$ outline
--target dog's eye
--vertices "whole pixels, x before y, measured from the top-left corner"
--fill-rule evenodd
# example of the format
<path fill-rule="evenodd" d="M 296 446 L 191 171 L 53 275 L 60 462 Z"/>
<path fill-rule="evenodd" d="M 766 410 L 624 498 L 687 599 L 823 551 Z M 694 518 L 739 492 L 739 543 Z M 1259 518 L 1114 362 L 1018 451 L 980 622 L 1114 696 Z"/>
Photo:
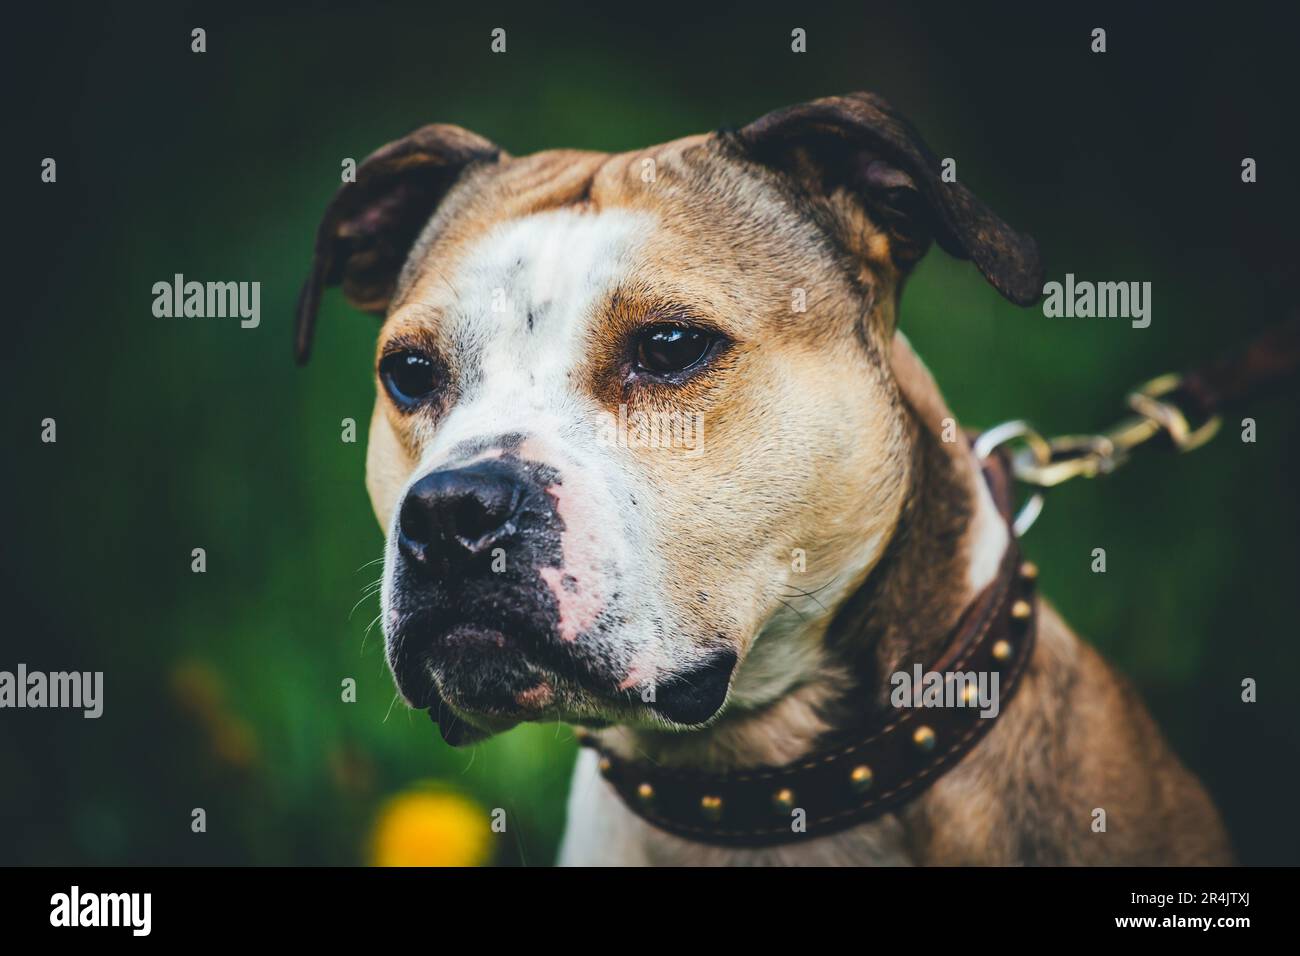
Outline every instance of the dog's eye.
<path fill-rule="evenodd" d="M 640 369 L 656 374 L 668 374 L 687 370 L 700 363 L 708 352 L 714 338 L 711 334 L 701 329 L 682 325 L 663 324 L 653 326 L 641 333 L 637 343 L 636 361 Z"/>
<path fill-rule="evenodd" d="M 395 403 L 405 410 L 413 407 L 434 390 L 437 384 L 434 364 L 430 357 L 419 352 L 404 350 L 391 353 L 382 358 L 379 365 L 379 373 L 384 386 Z"/>

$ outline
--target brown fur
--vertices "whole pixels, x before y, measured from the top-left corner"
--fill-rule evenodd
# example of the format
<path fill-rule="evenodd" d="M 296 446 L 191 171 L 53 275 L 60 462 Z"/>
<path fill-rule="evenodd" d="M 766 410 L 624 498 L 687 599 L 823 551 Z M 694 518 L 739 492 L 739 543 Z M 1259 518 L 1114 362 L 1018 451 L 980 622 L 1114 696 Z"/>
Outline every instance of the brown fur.
<path fill-rule="evenodd" d="M 1053 608 L 1043 600 L 1036 651 L 1015 697 L 977 748 L 897 816 L 910 860 L 919 865 L 1221 865 L 1233 862 L 1232 850 L 1216 810 L 1200 785 L 1174 755 L 1131 686 L 1071 632 Z M 929 426 L 951 415 L 906 344 L 898 344 L 893 367 L 904 375 L 913 446 L 910 490 L 897 533 L 885 558 L 840 610 L 826 637 L 836 656 L 820 686 L 804 688 L 768 710 L 721 723 L 703 740 L 618 730 L 606 734 L 625 755 L 714 769 L 788 762 L 806 755 L 833 729 L 859 719 L 863 708 L 887 708 L 887 674 L 936 660 L 942 638 L 955 623 L 964 605 L 953 598 L 966 558 L 963 537 L 973 509 L 971 487 L 978 478 L 962 445 L 943 444 Z M 1096 809 L 1106 811 L 1106 832 L 1092 831 Z M 762 850 L 754 862 L 793 862 Z"/>
<path fill-rule="evenodd" d="M 1070 631 L 1052 607 L 1043 600 L 1034 656 L 1014 699 L 979 746 L 923 796 L 900 812 L 914 860 L 926 865 L 1011 864 L 1203 865 L 1231 863 L 1231 849 L 1217 813 L 1196 779 L 1177 760 L 1131 687 Z M 874 645 L 876 674 L 886 674 L 933 658 L 937 647 L 909 639 L 912 634 L 945 634 L 961 611 L 945 599 L 960 563 L 953 559 L 971 508 L 959 473 L 970 468 L 970 458 L 918 425 L 915 480 L 908 507 L 919 525 L 881 568 L 881 583 L 854 596 L 868 594 L 857 626 L 847 625 L 846 649 Z M 1106 832 L 1091 830 L 1095 809 L 1106 810 Z M 916 612 L 934 608 L 928 618 Z"/>

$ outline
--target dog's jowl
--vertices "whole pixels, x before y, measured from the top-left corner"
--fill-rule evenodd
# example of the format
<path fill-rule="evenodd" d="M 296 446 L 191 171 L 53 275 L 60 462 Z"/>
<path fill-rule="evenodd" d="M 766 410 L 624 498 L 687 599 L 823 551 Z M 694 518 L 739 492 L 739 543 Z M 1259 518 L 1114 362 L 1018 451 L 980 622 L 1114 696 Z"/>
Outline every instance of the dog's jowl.
<path fill-rule="evenodd" d="M 899 290 L 931 244 L 972 263 L 999 294 L 1021 305 L 1036 303 L 1045 283 L 1037 247 L 959 184 L 941 180 L 941 165 L 909 124 L 876 96 L 857 94 L 781 109 L 744 127 L 617 155 L 561 150 L 517 158 L 460 127 L 429 125 L 371 155 L 326 209 L 298 312 L 298 358 L 307 359 L 323 289 L 337 284 L 358 308 L 381 316 L 366 485 L 387 541 L 382 597 L 388 659 L 403 697 L 432 716 L 447 741 L 464 746 L 528 720 L 569 721 L 584 733 L 562 856 L 566 863 L 1208 863 L 1230 856 L 1213 805 L 1165 744 L 1137 697 L 1033 592 L 997 491 L 966 442 L 941 440 L 949 409 L 899 327 Z M 971 698 L 899 709 L 891 700 L 890 675 L 924 670 L 970 674 Z M 689 440 L 616 440 L 629 422 L 672 421 Z M 1107 831 L 1094 829 L 1095 809 L 1106 810 Z"/>

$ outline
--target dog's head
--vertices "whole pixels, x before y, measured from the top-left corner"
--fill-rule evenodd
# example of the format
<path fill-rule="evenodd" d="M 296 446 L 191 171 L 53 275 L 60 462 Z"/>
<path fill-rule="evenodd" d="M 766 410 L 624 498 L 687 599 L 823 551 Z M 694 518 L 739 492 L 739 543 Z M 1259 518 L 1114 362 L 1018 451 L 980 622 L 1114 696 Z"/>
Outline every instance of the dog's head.
<path fill-rule="evenodd" d="M 1033 241 L 1007 227 L 962 185 L 943 181 L 941 164 L 907 123 L 875 96 L 859 94 L 783 109 L 737 131 L 689 138 L 626 155 L 555 150 L 517 159 L 460 127 L 428 126 L 368 157 L 327 209 L 298 311 L 298 352 L 306 359 L 322 287 L 339 284 L 357 307 L 385 315 L 375 361 L 378 386 L 368 454 L 368 489 L 388 538 L 382 597 L 389 661 L 404 697 L 438 717 L 445 737 L 457 744 L 538 717 L 693 728 L 711 721 L 730 699 L 750 707 L 782 693 L 818 655 L 817 640 L 788 599 L 803 592 L 831 609 L 872 569 L 896 525 L 908 484 L 908 435 L 888 357 L 901 284 L 931 241 L 974 264 L 1005 297 L 1026 304 L 1041 290 L 1041 268 Z"/>

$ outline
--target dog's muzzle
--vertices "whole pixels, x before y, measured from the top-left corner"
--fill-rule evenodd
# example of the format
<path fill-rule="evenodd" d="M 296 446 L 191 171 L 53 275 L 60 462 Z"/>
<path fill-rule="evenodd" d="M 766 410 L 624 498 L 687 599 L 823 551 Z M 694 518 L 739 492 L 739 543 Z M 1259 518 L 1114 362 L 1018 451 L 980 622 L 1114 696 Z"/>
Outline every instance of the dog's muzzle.
<path fill-rule="evenodd" d="M 557 480 L 548 469 L 498 457 L 470 465 L 432 471 L 412 484 L 399 510 L 390 557 L 393 563 L 387 622 L 389 662 L 401 692 L 415 706 L 428 708 L 447 736 L 445 704 L 460 712 L 514 720 L 540 714 L 556 703 L 553 673 L 573 666 L 555 638 L 558 615 L 555 599 L 540 576 L 540 568 L 560 565 L 562 524 L 547 488 Z"/>
<path fill-rule="evenodd" d="M 616 635 L 622 612 L 616 607 L 601 608 L 577 633 L 559 605 L 583 586 L 564 568 L 564 522 L 556 502 L 561 478 L 552 468 L 507 453 L 471 464 L 432 471 L 412 484 L 399 508 L 392 544 L 386 627 L 389 663 L 402 694 L 414 707 L 427 708 L 450 743 L 466 743 L 524 720 L 558 717 L 596 723 L 618 714 L 650 712 L 677 725 L 692 726 L 707 722 L 723 705 L 736 661 L 735 651 L 719 649 L 681 673 L 662 676 L 651 693 L 630 681 L 627 663 L 619 664 Z"/>

